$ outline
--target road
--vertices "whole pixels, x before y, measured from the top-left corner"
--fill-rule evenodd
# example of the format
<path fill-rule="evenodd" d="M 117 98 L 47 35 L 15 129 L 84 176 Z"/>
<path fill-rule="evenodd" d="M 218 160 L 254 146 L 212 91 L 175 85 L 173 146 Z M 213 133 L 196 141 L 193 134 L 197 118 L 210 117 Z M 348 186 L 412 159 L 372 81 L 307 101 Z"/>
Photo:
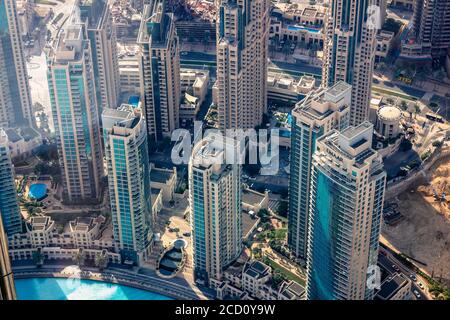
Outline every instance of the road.
<path fill-rule="evenodd" d="M 410 276 L 412 274 L 416 276 L 417 280 L 412 282 L 412 291 L 417 290 L 421 294 L 421 298 L 417 298 L 412 292 L 412 296 L 416 300 L 431 300 L 432 298 L 427 290 L 422 290 L 418 285 L 419 282 L 426 286 L 427 284 L 426 280 L 424 279 L 413 270 L 407 267 L 394 256 L 390 250 L 383 247 L 384 248 L 380 248 L 380 252 L 386 255 L 380 254 L 378 262 L 391 274 L 397 272 L 393 266 L 394 264 L 398 267 L 400 272 L 408 278 L 411 279 Z"/>
<path fill-rule="evenodd" d="M 418 100 L 422 98 L 426 93 L 426 91 L 418 88 L 387 80 L 381 80 L 375 77 L 374 77 L 372 89 L 375 92 L 396 96 L 403 99 Z M 306 64 L 292 63 L 281 61 L 271 60 L 268 65 L 268 70 L 274 72 L 284 72 L 299 77 L 305 75 L 313 76 L 317 79 L 321 79 L 322 68 Z M 181 51 L 181 64 L 186 67 L 191 66 L 198 66 L 200 65 L 212 67 L 216 67 L 216 55 L 209 53 L 186 51 Z"/>

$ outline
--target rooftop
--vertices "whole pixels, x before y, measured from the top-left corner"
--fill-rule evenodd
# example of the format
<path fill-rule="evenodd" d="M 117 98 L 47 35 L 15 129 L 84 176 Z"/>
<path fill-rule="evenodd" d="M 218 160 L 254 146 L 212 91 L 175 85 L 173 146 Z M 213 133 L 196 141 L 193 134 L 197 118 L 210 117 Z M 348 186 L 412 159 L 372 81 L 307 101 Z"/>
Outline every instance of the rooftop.
<path fill-rule="evenodd" d="M 150 173 L 150 180 L 153 182 L 161 183 L 165 183 L 169 180 L 170 180 L 173 174 L 173 172 L 169 170 L 165 169 L 153 168 L 152 169 Z"/>
<path fill-rule="evenodd" d="M 251 205 L 260 204 L 265 198 L 265 194 L 261 193 L 258 192 L 251 189 L 243 189 L 242 192 L 242 202 L 247 203 Z"/>
<path fill-rule="evenodd" d="M 255 260 L 250 263 L 246 265 L 246 267 L 244 271 L 244 273 L 251 277 L 256 279 L 264 277 L 270 274 L 271 270 L 271 268 L 265 264 L 259 261 Z"/>
<path fill-rule="evenodd" d="M 407 285 L 408 285 L 409 280 L 402 275 L 397 273 L 391 277 L 389 277 L 382 282 L 380 291 L 377 292 L 376 299 L 384 300 L 388 300 L 392 297 L 402 288 Z"/>

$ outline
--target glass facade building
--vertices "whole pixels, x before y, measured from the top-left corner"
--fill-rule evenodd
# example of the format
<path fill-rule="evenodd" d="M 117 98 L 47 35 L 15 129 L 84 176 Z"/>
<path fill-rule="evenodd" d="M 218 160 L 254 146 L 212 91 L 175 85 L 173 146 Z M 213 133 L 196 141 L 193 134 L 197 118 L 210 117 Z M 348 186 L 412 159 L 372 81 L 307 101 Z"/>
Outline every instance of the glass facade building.
<path fill-rule="evenodd" d="M 0 0 L 0 127 L 12 127 L 33 125 L 32 105 L 27 71 L 20 33 L 15 0 Z"/>
<path fill-rule="evenodd" d="M 64 191 L 63 196 L 64 200 L 73 203 L 98 202 L 101 192 L 101 180 L 103 176 L 103 156 L 101 144 L 99 119 L 96 101 L 94 76 L 92 62 L 90 43 L 81 24 L 71 23 L 61 34 L 56 47 L 48 56 L 48 70 L 47 75 L 48 79 L 51 105 L 57 140 L 59 160 L 61 168 Z"/>
<path fill-rule="evenodd" d="M 340 132 L 334 129 L 317 140 L 317 149 L 313 156 L 312 163 L 307 264 L 307 298 L 314 300 L 360 300 L 373 298 L 372 267 L 377 265 L 378 248 L 386 178 L 381 156 L 371 148 L 373 127 L 368 121 L 356 127 L 349 127 Z"/>
<path fill-rule="evenodd" d="M 316 148 L 316 140 L 322 135 L 327 133 L 333 129 L 341 130 L 347 127 L 349 123 L 349 117 L 351 94 L 351 86 L 344 82 L 339 82 L 327 89 L 321 88 L 309 95 L 295 106 L 292 112 L 290 166 L 288 225 L 288 245 L 296 257 L 304 263 L 306 261 L 308 228 L 310 183 L 312 156 Z"/>
<path fill-rule="evenodd" d="M 191 212 L 191 220 L 193 247 L 194 271 L 194 278 L 207 284 L 210 278 L 221 279 L 223 271 L 238 258 L 242 250 L 241 184 L 241 169 L 239 164 L 225 164 L 225 159 L 227 152 L 235 152 L 233 144 L 218 147 L 212 142 L 205 139 L 195 145 L 189 165 L 189 200 Z"/>
<path fill-rule="evenodd" d="M 15 183 L 13 166 L 11 161 L 8 140 L 8 138 L 4 130 L 0 129 L 0 213 L 2 217 L 5 232 L 10 237 L 14 234 L 22 232 L 22 220 L 19 207 Z"/>
<path fill-rule="evenodd" d="M 150 166 L 148 156 L 148 147 L 145 121 L 139 108 L 124 104 L 117 109 L 104 109 L 102 116 L 104 141 L 108 172 L 108 182 L 114 234 L 114 238 L 118 246 L 123 261 L 130 261 L 139 266 L 149 256 L 152 239 L 152 212 L 150 178 Z"/>
<path fill-rule="evenodd" d="M 2 220 L 2 216 L 0 216 L 0 300 L 15 300 L 16 296 L 13 273 L 12 272 L 10 261 L 8 253 L 8 244 L 6 235 L 3 226 Z"/>

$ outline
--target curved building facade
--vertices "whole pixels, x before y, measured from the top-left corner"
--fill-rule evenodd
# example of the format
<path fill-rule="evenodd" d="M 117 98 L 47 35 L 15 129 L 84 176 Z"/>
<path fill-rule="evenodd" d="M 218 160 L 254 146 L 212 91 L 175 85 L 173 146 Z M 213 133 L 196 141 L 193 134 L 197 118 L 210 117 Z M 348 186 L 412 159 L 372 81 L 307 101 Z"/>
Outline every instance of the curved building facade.
<path fill-rule="evenodd" d="M 307 299 L 312 300 L 355 300 L 372 299 L 374 286 L 372 282 L 373 270 L 377 263 L 378 249 L 386 176 L 380 155 L 371 148 L 373 131 L 373 126 L 367 121 L 356 127 L 349 127 L 341 132 L 334 130 L 323 136 L 317 142 L 317 150 L 313 156 L 310 203 L 307 272 Z"/>

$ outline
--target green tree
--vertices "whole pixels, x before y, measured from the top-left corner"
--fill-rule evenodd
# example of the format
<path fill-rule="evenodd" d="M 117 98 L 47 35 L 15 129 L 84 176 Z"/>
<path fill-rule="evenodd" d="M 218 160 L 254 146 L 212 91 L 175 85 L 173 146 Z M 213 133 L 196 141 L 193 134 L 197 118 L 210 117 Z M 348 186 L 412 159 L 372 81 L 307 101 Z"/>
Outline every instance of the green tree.
<path fill-rule="evenodd" d="M 277 208 L 277 212 L 280 216 L 285 217 L 287 217 L 288 207 L 288 205 L 287 201 L 280 201 Z"/>
<path fill-rule="evenodd" d="M 43 264 L 44 262 L 44 255 L 42 253 L 41 248 L 39 248 L 35 251 L 33 251 L 32 256 L 33 261 L 39 269 Z"/>
<path fill-rule="evenodd" d="M 108 266 L 108 257 L 106 253 L 104 253 L 106 252 L 96 253 L 94 263 L 96 267 L 100 269 L 101 271 L 104 269 Z"/>
<path fill-rule="evenodd" d="M 408 107 L 408 105 L 406 101 L 404 100 L 402 100 L 400 104 L 400 108 L 404 111 L 406 111 Z"/>
<path fill-rule="evenodd" d="M 86 258 L 85 254 L 82 248 L 80 248 L 74 253 L 72 259 L 79 267 L 84 266 Z"/>

